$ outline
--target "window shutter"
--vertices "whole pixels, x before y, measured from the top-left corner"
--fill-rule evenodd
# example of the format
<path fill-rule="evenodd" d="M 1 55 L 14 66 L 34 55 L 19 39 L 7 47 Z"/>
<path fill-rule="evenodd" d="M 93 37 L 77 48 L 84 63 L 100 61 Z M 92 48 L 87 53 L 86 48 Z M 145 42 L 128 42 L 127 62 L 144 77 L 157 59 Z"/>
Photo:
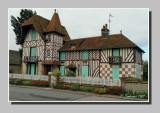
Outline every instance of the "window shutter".
<path fill-rule="evenodd" d="M 88 76 L 88 66 L 82 66 L 82 70 L 81 75 L 84 76 Z"/>
<path fill-rule="evenodd" d="M 32 47 L 31 50 L 31 55 L 29 56 L 36 56 L 36 47 Z"/>
<path fill-rule="evenodd" d="M 60 52 L 60 60 L 65 60 L 65 52 Z"/>
<path fill-rule="evenodd" d="M 62 76 L 64 76 L 65 72 L 65 66 L 60 66 L 61 77 Z"/>
<path fill-rule="evenodd" d="M 83 51 L 82 54 L 82 58 L 83 60 L 87 60 L 88 58 L 88 51 Z"/>
<path fill-rule="evenodd" d="M 113 49 L 113 56 L 119 56 L 119 49 Z"/>
<path fill-rule="evenodd" d="M 36 30 L 34 28 L 32 31 L 32 40 L 36 40 Z"/>

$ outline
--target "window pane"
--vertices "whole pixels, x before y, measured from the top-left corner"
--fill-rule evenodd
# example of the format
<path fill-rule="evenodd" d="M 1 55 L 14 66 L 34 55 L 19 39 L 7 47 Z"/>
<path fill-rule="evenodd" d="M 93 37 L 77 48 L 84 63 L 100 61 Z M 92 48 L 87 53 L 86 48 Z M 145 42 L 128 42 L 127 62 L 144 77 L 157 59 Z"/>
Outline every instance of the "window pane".
<path fill-rule="evenodd" d="M 50 56 L 50 50 L 47 50 L 47 55 Z"/>

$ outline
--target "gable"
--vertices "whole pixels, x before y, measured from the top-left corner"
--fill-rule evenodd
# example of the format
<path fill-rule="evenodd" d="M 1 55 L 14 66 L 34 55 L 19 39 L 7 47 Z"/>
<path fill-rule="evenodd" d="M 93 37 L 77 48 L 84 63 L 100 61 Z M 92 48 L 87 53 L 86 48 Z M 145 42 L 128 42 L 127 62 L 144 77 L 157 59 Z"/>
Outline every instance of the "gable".
<path fill-rule="evenodd" d="M 32 27 L 34 27 L 44 41 L 45 41 L 47 40 L 44 33 L 46 30 L 50 22 L 50 20 L 44 18 L 38 15 L 33 15 L 32 17 L 27 20 L 27 21 L 22 24 L 22 35 L 20 41 L 21 44 L 25 43 L 24 42 L 24 40 L 29 31 Z M 63 25 L 61 28 L 63 32 L 64 36 L 63 38 L 66 42 L 66 40 L 70 40 L 70 37 L 65 27 Z"/>
<path fill-rule="evenodd" d="M 33 27 L 32 29 L 28 30 L 28 32 L 24 40 L 24 42 L 28 41 L 32 41 L 33 31 L 33 29 L 32 31 Z M 37 31 L 36 30 L 34 36 L 35 34 L 35 40 L 43 40 Z"/>

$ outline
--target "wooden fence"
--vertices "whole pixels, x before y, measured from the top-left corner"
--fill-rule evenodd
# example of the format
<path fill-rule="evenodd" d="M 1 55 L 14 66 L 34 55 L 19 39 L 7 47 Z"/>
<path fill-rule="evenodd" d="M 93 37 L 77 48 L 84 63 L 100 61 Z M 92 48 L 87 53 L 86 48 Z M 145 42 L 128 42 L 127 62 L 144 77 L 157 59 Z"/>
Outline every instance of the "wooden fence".
<path fill-rule="evenodd" d="M 117 79 L 102 79 L 98 77 L 61 77 L 60 81 L 63 82 L 68 83 L 72 83 L 87 84 L 96 85 L 111 86 L 121 86 L 121 80 Z M 48 76 L 46 75 L 35 75 L 19 74 L 9 74 L 9 78 L 17 78 L 21 79 L 34 80 L 41 80 L 48 81 Z M 51 76 L 51 83 L 55 83 L 56 79 L 54 76 Z"/>
<path fill-rule="evenodd" d="M 48 81 L 48 76 L 46 75 L 35 75 L 21 74 L 11 74 L 10 72 L 9 77 L 10 78 L 16 78 L 20 79 L 33 80 L 42 80 L 40 81 L 44 80 L 42 81 Z"/>

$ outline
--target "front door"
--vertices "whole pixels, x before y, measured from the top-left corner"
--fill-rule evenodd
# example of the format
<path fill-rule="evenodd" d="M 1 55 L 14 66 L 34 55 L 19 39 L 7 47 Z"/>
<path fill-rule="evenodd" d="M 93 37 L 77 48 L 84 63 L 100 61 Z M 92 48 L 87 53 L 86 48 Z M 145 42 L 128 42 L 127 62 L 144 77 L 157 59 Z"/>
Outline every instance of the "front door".
<path fill-rule="evenodd" d="M 112 78 L 115 79 L 119 79 L 119 67 L 112 67 Z"/>
<path fill-rule="evenodd" d="M 28 66 L 28 74 L 35 75 L 37 75 L 37 67 L 38 65 L 34 63 L 29 63 Z"/>
<path fill-rule="evenodd" d="M 31 75 L 34 75 L 35 73 L 35 64 L 31 64 Z"/>

